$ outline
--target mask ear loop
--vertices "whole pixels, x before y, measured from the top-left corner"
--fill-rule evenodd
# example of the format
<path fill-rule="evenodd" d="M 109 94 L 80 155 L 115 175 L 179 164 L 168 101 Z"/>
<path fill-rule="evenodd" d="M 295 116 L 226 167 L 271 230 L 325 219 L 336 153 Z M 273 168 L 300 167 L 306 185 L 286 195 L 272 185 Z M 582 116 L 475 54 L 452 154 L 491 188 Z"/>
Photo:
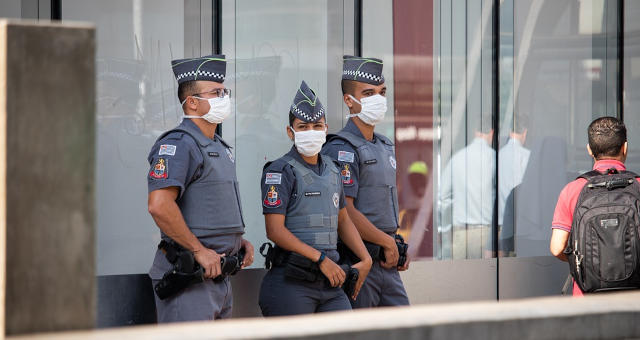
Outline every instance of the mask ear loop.
<path fill-rule="evenodd" d="M 359 104 L 360 104 L 362 111 L 362 103 L 359 101 L 354 97 L 350 94 L 347 95 L 354 101 Z M 348 114 L 347 114 L 346 118 L 358 117 L 360 113 L 356 113 L 352 114 L 350 113 Z"/>

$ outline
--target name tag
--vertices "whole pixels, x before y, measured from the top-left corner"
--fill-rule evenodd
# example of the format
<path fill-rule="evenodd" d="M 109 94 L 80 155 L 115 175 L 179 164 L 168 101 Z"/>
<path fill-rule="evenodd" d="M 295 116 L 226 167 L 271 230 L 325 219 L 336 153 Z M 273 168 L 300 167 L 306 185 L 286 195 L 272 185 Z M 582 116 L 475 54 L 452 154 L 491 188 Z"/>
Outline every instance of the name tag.
<path fill-rule="evenodd" d="M 305 192 L 304 195 L 308 197 L 311 196 L 320 196 L 321 194 L 321 192 Z"/>
<path fill-rule="evenodd" d="M 364 164 L 369 165 L 369 164 L 373 164 L 377 163 L 377 159 L 372 159 L 370 160 L 366 160 L 365 159 Z"/>
<path fill-rule="evenodd" d="M 208 155 L 211 157 L 219 157 L 219 153 L 217 152 L 208 152 Z"/>

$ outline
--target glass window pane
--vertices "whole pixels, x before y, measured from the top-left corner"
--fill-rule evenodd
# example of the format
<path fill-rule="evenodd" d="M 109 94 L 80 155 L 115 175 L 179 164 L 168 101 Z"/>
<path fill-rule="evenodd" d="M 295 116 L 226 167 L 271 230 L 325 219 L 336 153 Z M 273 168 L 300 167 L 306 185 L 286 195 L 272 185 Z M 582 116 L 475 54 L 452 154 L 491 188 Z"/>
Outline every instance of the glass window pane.
<path fill-rule="evenodd" d="M 146 273 L 151 265 L 155 249 L 160 239 L 159 231 L 147 211 L 145 174 L 148 170 L 147 155 L 152 145 L 160 134 L 178 124 L 183 113 L 176 96 L 177 86 L 170 65 L 172 59 L 182 58 L 185 54 L 185 6 L 182 1 L 164 0 L 125 0 L 109 1 L 63 0 L 62 5 L 63 20 L 87 21 L 96 24 L 97 120 L 96 190 L 97 196 L 97 275 Z"/>
<path fill-rule="evenodd" d="M 436 254 L 441 259 L 476 259 L 493 257 L 493 237 L 492 224 L 495 201 L 495 151 L 492 146 L 493 142 L 492 97 L 491 59 L 492 5 L 490 1 L 477 2 L 457 1 L 441 2 L 440 12 L 441 39 L 439 81 L 440 91 L 439 121 L 435 124 L 440 136 L 437 160 L 439 174 L 437 189 L 437 215 L 435 219 L 438 230 L 436 241 Z"/>
<path fill-rule="evenodd" d="M 288 152 L 292 145 L 286 133 L 289 108 L 302 79 L 315 91 L 326 108 L 330 132 L 341 128 L 344 116 L 340 83 L 342 71 L 343 39 L 343 26 L 342 1 L 312 1 L 278 0 L 274 1 L 246 0 L 242 1 L 223 1 L 224 12 L 232 15 L 226 15 L 223 24 L 223 50 L 234 62 L 229 67 L 227 84 L 234 92 L 236 115 L 223 124 L 223 132 L 225 139 L 235 146 L 237 173 L 239 180 L 245 222 L 247 226 L 245 235 L 257 248 L 266 241 L 259 183 L 264 163 L 275 160 Z M 253 267 L 262 267 L 264 258 L 257 255 Z"/>
<path fill-rule="evenodd" d="M 588 124 L 595 118 L 606 115 L 615 115 L 615 67 L 616 45 L 609 42 L 616 40 L 615 16 L 608 15 L 616 10 L 613 2 L 595 1 L 530 1 L 508 0 L 503 2 L 501 26 L 501 99 L 499 166 L 498 173 L 499 211 L 498 216 L 500 228 L 499 239 L 501 256 L 549 256 L 549 242 L 551 234 L 551 224 L 557 198 L 564 185 L 581 173 L 591 170 L 592 161 L 586 150 Z M 513 9 L 513 21 L 509 20 L 509 9 Z"/>

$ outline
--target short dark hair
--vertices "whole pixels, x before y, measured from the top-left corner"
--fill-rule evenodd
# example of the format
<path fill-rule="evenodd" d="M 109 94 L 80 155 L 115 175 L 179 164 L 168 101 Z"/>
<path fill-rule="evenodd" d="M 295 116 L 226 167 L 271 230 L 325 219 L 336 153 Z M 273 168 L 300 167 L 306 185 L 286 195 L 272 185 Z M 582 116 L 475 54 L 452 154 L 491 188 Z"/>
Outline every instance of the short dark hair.
<path fill-rule="evenodd" d="M 356 81 L 352 80 L 347 80 L 343 79 L 341 82 L 341 87 L 343 95 L 346 94 L 350 94 L 355 96 L 355 93 Z"/>
<path fill-rule="evenodd" d="M 612 117 L 602 117 L 593 121 L 588 128 L 588 142 L 593 155 L 597 160 L 601 157 L 614 157 L 619 155 L 622 147 L 627 140 L 627 131 L 623 122 L 616 118 Z"/>
<path fill-rule="evenodd" d="M 296 117 L 295 116 L 290 110 L 289 112 L 289 124 L 292 128 L 293 127 L 293 123 Z"/>
<path fill-rule="evenodd" d="M 178 98 L 181 104 L 184 100 L 185 100 L 187 96 L 194 95 L 198 91 L 198 87 L 197 86 L 196 81 L 188 81 L 186 82 L 180 83 L 178 87 Z"/>

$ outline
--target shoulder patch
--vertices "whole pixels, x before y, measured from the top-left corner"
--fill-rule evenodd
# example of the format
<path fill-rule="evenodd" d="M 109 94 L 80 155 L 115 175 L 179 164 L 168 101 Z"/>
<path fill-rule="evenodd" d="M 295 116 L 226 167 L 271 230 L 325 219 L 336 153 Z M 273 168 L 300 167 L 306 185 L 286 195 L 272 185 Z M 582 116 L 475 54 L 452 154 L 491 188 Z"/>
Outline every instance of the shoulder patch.
<path fill-rule="evenodd" d="M 354 153 L 352 152 L 341 150 L 339 151 L 338 152 L 338 156 L 337 160 L 341 162 L 346 162 L 353 163 L 354 161 Z"/>
<path fill-rule="evenodd" d="M 165 155 L 174 156 L 176 152 L 177 148 L 176 145 L 166 144 L 162 144 L 164 145 L 160 145 L 159 151 L 159 155 Z"/>
<path fill-rule="evenodd" d="M 282 176 L 282 174 L 280 173 L 266 173 L 265 176 L 265 184 L 281 184 Z"/>
<path fill-rule="evenodd" d="M 274 185 L 271 185 L 269 191 L 268 190 L 263 201 L 263 205 L 268 208 L 274 208 L 279 207 L 282 203 L 281 198 L 280 200 L 279 195 Z"/>
<path fill-rule="evenodd" d="M 153 164 L 149 173 L 149 177 L 153 179 L 164 179 L 168 178 L 168 160 L 164 158 L 158 158 L 154 164 Z"/>
<path fill-rule="evenodd" d="M 353 185 L 354 182 L 352 176 L 351 178 L 351 173 L 349 164 L 344 164 L 342 167 L 341 172 L 341 176 L 342 182 L 344 186 L 348 186 Z"/>

